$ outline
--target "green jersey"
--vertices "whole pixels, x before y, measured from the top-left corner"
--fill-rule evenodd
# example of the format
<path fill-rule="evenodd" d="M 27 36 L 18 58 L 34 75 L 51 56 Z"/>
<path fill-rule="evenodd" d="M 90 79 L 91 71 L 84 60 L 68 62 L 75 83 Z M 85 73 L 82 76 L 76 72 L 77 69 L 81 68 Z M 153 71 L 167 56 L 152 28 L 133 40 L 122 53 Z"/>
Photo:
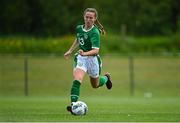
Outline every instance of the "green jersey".
<path fill-rule="evenodd" d="M 97 27 L 93 25 L 89 30 L 85 30 L 83 27 L 83 25 L 78 25 L 76 28 L 76 36 L 77 40 L 79 43 L 79 48 L 84 51 L 87 52 L 85 51 L 89 51 L 93 49 L 94 48 L 98 48 L 99 50 L 100 46 L 100 35 L 99 31 Z"/>

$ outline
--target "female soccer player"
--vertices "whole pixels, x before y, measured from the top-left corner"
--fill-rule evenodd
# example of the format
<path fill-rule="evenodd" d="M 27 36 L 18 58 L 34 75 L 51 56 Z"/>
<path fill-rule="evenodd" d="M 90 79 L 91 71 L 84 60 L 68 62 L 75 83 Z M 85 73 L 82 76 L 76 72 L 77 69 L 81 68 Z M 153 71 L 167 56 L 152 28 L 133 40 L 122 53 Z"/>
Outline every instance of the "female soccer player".
<path fill-rule="evenodd" d="M 95 8 L 87 8 L 84 12 L 84 24 L 82 25 L 78 25 L 76 28 L 76 38 L 69 50 L 64 54 L 65 59 L 68 59 L 71 53 L 79 46 L 79 52 L 75 54 L 75 58 L 74 61 L 75 61 L 73 73 L 73 82 L 71 90 L 71 103 L 77 101 L 79 96 L 80 90 L 80 86 L 86 73 L 89 75 L 91 84 L 93 88 L 98 88 L 106 84 L 107 89 L 111 89 L 112 87 L 112 83 L 110 79 L 110 75 L 108 73 L 103 76 L 100 76 L 101 66 L 102 68 L 101 61 L 101 60 L 98 54 L 99 53 L 100 45 L 100 33 L 105 35 L 105 31 L 103 27 L 98 20 L 98 14 Z M 71 106 L 67 106 L 67 110 L 73 114 L 71 110 Z"/>

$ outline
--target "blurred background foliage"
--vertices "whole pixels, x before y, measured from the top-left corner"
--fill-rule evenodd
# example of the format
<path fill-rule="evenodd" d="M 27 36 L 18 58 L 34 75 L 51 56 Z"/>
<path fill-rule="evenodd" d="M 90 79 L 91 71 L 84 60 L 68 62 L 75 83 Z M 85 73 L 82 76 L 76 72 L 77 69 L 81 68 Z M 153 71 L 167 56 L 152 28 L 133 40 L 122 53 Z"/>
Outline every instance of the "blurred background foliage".
<path fill-rule="evenodd" d="M 165 0 L 161 1 L 153 0 L 106 0 L 108 1 L 100 0 L 0 0 L 0 53 L 62 53 L 71 45 L 76 25 L 83 23 L 83 12 L 86 7 L 95 7 L 99 13 L 99 20 L 104 26 L 107 32 L 106 36 L 102 37 L 104 48 L 102 52 L 120 52 L 124 53 L 133 52 L 180 52 L 180 32 L 179 26 L 180 24 L 180 0 Z"/>

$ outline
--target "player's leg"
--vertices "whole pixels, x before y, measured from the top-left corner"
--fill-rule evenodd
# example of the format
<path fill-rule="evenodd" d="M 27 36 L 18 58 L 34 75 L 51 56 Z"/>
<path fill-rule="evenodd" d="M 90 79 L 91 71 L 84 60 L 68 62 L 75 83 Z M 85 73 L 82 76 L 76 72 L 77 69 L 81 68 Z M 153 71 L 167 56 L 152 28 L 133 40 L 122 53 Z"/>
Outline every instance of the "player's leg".
<path fill-rule="evenodd" d="M 95 78 L 92 78 L 90 75 L 90 79 L 91 85 L 93 88 L 98 88 L 99 86 L 99 77 Z"/>
<path fill-rule="evenodd" d="M 112 87 L 112 83 L 110 77 L 110 75 L 108 74 L 102 75 L 104 76 L 99 76 L 101 71 L 101 66 L 102 66 L 100 57 L 96 56 L 94 58 L 93 56 L 90 60 L 89 58 L 88 64 L 89 63 L 87 67 L 88 69 L 87 71 L 90 77 L 91 84 L 93 88 L 97 88 L 103 86 L 105 83 L 107 87 L 109 89 L 113 88 Z"/>
<path fill-rule="evenodd" d="M 73 83 L 71 89 L 71 102 L 76 102 L 78 100 L 80 91 L 80 86 L 84 77 L 85 73 L 85 71 L 81 69 L 77 68 L 75 70 L 74 68 L 73 75 Z"/>
<path fill-rule="evenodd" d="M 72 102 L 76 102 L 78 100 L 80 92 L 80 87 L 85 74 L 87 70 L 86 71 L 86 67 L 84 63 L 85 62 L 82 57 L 78 55 L 79 56 L 76 56 L 74 61 L 75 61 L 74 65 L 73 76 L 73 83 L 71 89 L 71 105 L 72 103 Z M 71 111 L 71 106 L 67 106 L 67 110 L 73 114 L 72 109 Z"/>
<path fill-rule="evenodd" d="M 80 55 L 76 55 L 74 60 L 74 64 L 73 77 L 73 83 L 71 89 L 71 102 L 76 102 L 78 99 L 80 91 L 80 86 L 84 77 L 85 74 L 87 70 L 86 65 L 86 59 Z"/>
<path fill-rule="evenodd" d="M 76 68 L 73 72 L 73 83 L 71 89 L 71 105 L 72 103 L 72 102 L 76 102 L 78 100 L 80 92 L 80 86 L 85 74 L 85 71 L 82 70 L 78 68 Z M 67 110 L 73 114 L 71 107 L 72 106 L 67 106 Z"/>
<path fill-rule="evenodd" d="M 95 77 L 90 76 L 90 79 L 91 85 L 93 88 L 97 88 L 103 86 L 105 84 L 107 84 L 105 83 L 109 80 L 108 79 L 106 76 L 102 76 L 94 78 Z"/>
<path fill-rule="evenodd" d="M 97 88 L 102 86 L 106 84 L 107 89 L 111 89 L 112 87 L 112 83 L 110 77 L 110 75 L 109 74 L 105 74 L 105 75 L 94 78 L 90 76 L 90 81 L 93 88 Z"/>

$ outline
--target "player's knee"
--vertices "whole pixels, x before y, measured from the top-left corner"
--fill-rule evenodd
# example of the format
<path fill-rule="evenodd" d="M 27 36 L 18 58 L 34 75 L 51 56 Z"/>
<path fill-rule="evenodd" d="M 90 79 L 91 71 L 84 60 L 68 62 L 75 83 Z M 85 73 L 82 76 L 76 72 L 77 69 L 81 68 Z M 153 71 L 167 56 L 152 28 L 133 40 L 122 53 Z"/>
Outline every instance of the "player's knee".
<path fill-rule="evenodd" d="M 73 75 L 73 79 L 75 80 L 82 81 L 83 77 L 78 75 Z"/>

